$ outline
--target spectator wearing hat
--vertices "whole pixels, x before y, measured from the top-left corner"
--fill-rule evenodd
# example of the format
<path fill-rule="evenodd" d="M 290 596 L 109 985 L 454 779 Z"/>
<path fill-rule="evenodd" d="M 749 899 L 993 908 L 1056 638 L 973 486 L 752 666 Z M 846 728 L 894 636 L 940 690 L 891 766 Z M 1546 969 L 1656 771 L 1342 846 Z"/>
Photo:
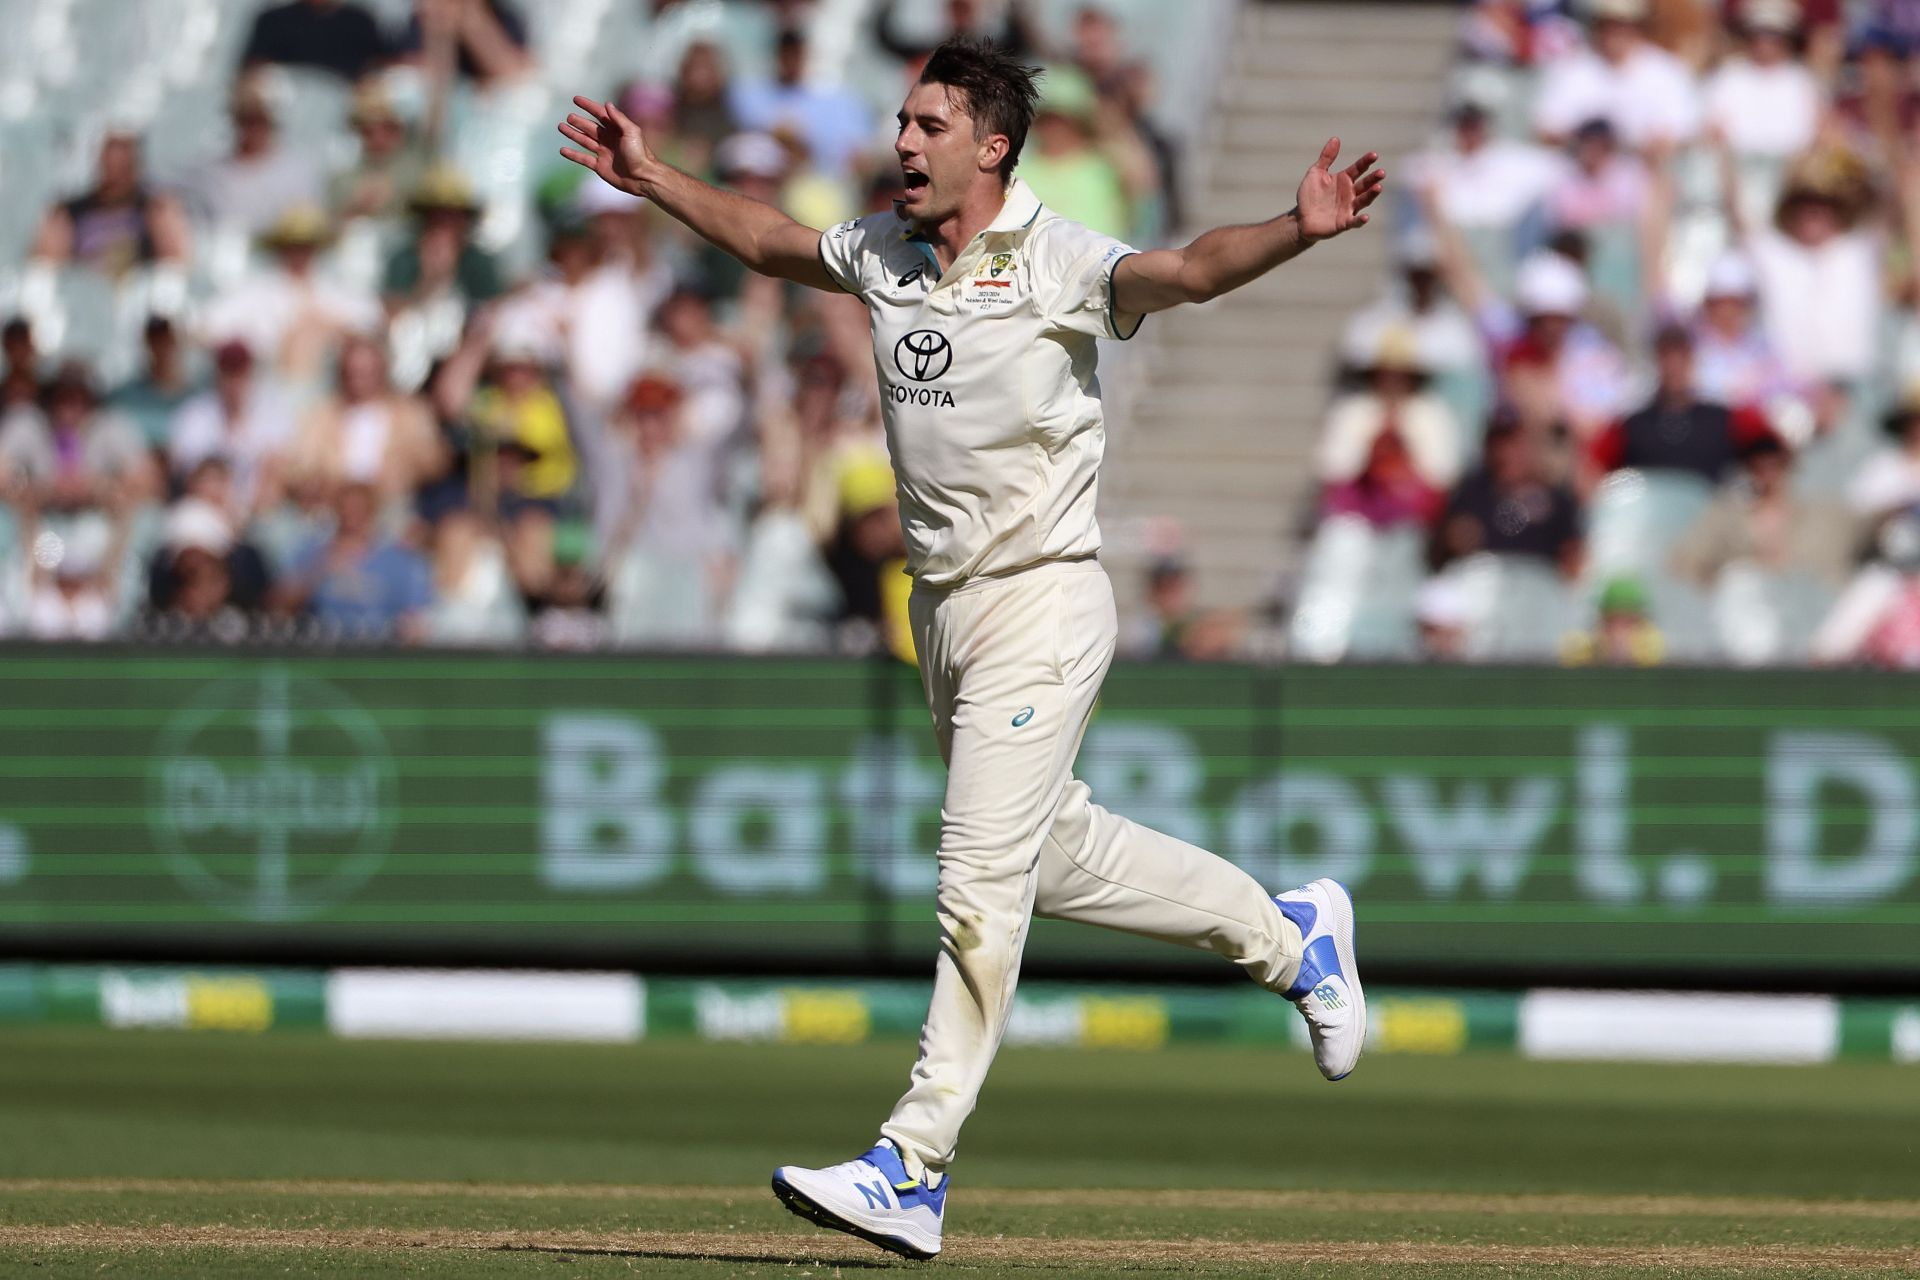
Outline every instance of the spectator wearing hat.
<path fill-rule="evenodd" d="M 1363 388 L 1338 397 L 1330 407 L 1321 434 L 1317 471 L 1323 490 L 1323 509 L 1329 514 L 1358 514 L 1381 528 L 1408 522 L 1428 525 L 1438 513 L 1444 495 L 1459 476 L 1461 457 L 1457 426 L 1445 403 L 1425 391 L 1426 371 L 1420 364 L 1412 333 L 1396 329 L 1382 334 L 1362 374 Z"/>
<path fill-rule="evenodd" d="M 1794 0 L 1744 0 L 1737 17 L 1739 50 L 1723 60 L 1706 82 L 1704 94 L 1706 127 L 1726 142 L 1736 157 L 1783 162 L 1812 145 L 1825 103 L 1818 80 L 1797 54 L 1801 33 L 1801 12 Z"/>
<path fill-rule="evenodd" d="M 279 383 L 259 369 L 246 343 L 232 339 L 215 350 L 213 386 L 189 398 L 175 414 L 170 427 L 167 448 L 168 468 L 176 484 L 184 485 L 197 467 L 209 458 L 222 458 L 230 470 L 230 515 L 237 529 L 279 499 L 285 453 L 295 436 L 295 409 Z"/>
<path fill-rule="evenodd" d="M 101 142 L 93 186 L 79 196 L 51 207 L 43 218 L 30 251 L 34 258 L 57 264 L 74 264 L 116 281 L 134 268 L 158 262 L 184 263 L 189 256 L 190 238 L 183 208 L 173 197 L 150 189 L 143 180 L 139 139 L 129 132 L 110 132 Z"/>
<path fill-rule="evenodd" d="M 1702 399 L 1734 408 L 1765 406 L 1778 399 L 1801 392 L 1758 320 L 1758 279 L 1746 257 L 1735 251 L 1719 256 L 1708 269 L 1704 300 L 1692 326 L 1696 390 Z"/>
<path fill-rule="evenodd" d="M 788 151 L 771 133 L 741 132 L 724 139 L 714 153 L 715 174 L 719 184 L 759 202 L 779 206 L 791 161 Z M 735 259 L 703 241 L 694 246 L 695 276 L 712 295 L 719 298 L 739 297 L 747 286 L 751 273 Z"/>
<path fill-rule="evenodd" d="M 375 332 L 383 320 L 377 301 L 326 277 L 319 268 L 320 251 L 331 241 L 332 228 L 325 211 L 315 203 L 288 208 L 266 231 L 259 242 L 271 259 L 209 305 L 202 326 L 212 344 L 240 340 L 290 386 L 306 386 L 318 380 L 346 334 Z"/>
<path fill-rule="evenodd" d="M 528 52 L 527 24 L 515 7 L 502 0 L 415 0 L 414 12 L 394 48 L 397 60 L 432 71 L 444 66 L 485 90 L 526 77 L 536 65 Z"/>
<path fill-rule="evenodd" d="M 1384 333 L 1397 329 L 1412 333 L 1417 362 L 1433 376 L 1432 391 L 1449 406 L 1457 423 L 1478 422 L 1490 406 L 1491 388 L 1483 342 L 1473 320 L 1445 288 L 1440 275 L 1436 242 L 1430 230 L 1417 224 L 1394 242 L 1396 277 L 1381 295 L 1349 319 L 1339 346 L 1346 366 L 1362 368 Z"/>
<path fill-rule="evenodd" d="M 151 449 L 164 452 L 169 442 L 173 419 L 183 405 L 200 390 L 204 382 L 189 375 L 179 333 L 170 317 L 157 314 L 148 317 L 142 334 L 146 361 L 140 372 L 118 386 L 106 398 L 107 407 L 124 416 L 138 428 Z"/>
<path fill-rule="evenodd" d="M 1562 645 L 1561 656 L 1565 666 L 1649 667 L 1660 665 L 1665 655 L 1665 638 L 1650 617 L 1646 587 L 1636 578 L 1625 576 L 1606 581 L 1596 601 L 1597 621 L 1592 629 L 1568 635 Z"/>
<path fill-rule="evenodd" d="M 17 406 L 0 419 L 0 492 L 10 501 L 69 513 L 93 508 L 130 509 L 159 496 L 159 478 L 146 443 L 136 427 L 120 415 L 103 410 L 88 370 L 76 361 L 60 366 L 43 391 L 39 406 Z"/>
<path fill-rule="evenodd" d="M 1136 138 L 1125 137 L 1102 105 L 1091 81 L 1075 67 L 1055 67 L 1045 75 L 1033 122 L 1033 147 L 1023 153 L 1021 173 L 1038 196 L 1061 216 L 1118 239 L 1133 236 L 1136 201 L 1149 197 L 1157 186 L 1157 177 Z"/>
<path fill-rule="evenodd" d="M 1481 464 L 1462 479 L 1449 496 L 1436 532 L 1433 559 L 1437 567 L 1476 554 L 1533 557 L 1571 580 L 1581 571 L 1584 545 L 1579 500 L 1568 486 L 1551 478 L 1541 441 L 1510 412 L 1497 415 L 1487 428 Z"/>
<path fill-rule="evenodd" d="M 286 465 L 293 476 L 330 488 L 345 485 L 370 486 L 387 512 L 406 509 L 418 488 L 445 473 L 449 463 L 444 443 L 427 408 L 419 398 L 399 392 L 391 385 L 385 349 L 376 338 L 354 334 L 341 346 L 334 389 L 305 415 Z"/>
<path fill-rule="evenodd" d="M 328 203 L 335 222 L 343 224 L 358 218 L 396 220 L 407 214 L 409 198 L 418 190 L 427 168 L 426 153 L 393 103 L 383 84 L 371 79 L 356 87 L 348 120 L 358 143 L 353 162 L 333 174 L 328 183 Z"/>
<path fill-rule="evenodd" d="M 1597 118 L 1606 118 L 1625 147 L 1659 155 L 1696 137 L 1700 127 L 1700 99 L 1690 71 L 1683 62 L 1647 38 L 1645 28 L 1650 12 L 1649 0 L 1585 0 L 1584 9 L 1588 25 L 1588 44 L 1542 66 L 1539 92 L 1534 104 L 1534 125 L 1541 137 L 1552 144 L 1563 143 L 1582 123 Z"/>
<path fill-rule="evenodd" d="M 1838 380 L 1857 386 L 1873 372 L 1882 304 L 1879 248 L 1870 232 L 1858 225 L 1872 194 L 1859 160 L 1843 151 L 1828 149 L 1808 153 L 1795 163 L 1784 182 L 1771 225 L 1754 225 L 1743 216 L 1739 201 L 1729 195 L 1726 213 L 1757 276 L 1764 329 L 1791 376 L 1804 383 Z M 1731 167 L 1731 158 L 1721 147 L 1723 176 Z M 1723 177 L 1723 190 L 1731 193 L 1735 184 L 1730 176 Z"/>
<path fill-rule="evenodd" d="M 810 82 L 807 69 L 808 45 L 805 33 L 795 26 L 780 32 L 775 49 L 774 77 L 769 80 L 738 80 L 732 85 L 730 104 L 733 117 L 744 130 L 770 133 L 783 128 L 797 133 L 822 171 L 837 178 L 849 175 L 855 159 L 873 136 L 873 120 L 865 101 L 841 84 Z"/>
<path fill-rule="evenodd" d="M 1458 584 L 1443 577 L 1434 577 L 1423 583 L 1414 598 L 1414 615 L 1420 659 L 1429 663 L 1456 663 L 1466 659 L 1467 631 L 1471 616 L 1464 594 Z"/>
<path fill-rule="evenodd" d="M 147 609 L 151 618 L 182 623 L 192 632 L 235 640 L 246 634 L 247 618 L 265 607 L 270 575 L 260 551 L 244 539 L 231 514 L 237 508 L 230 492 L 231 475 L 225 458 L 210 456 L 198 464 L 188 478 L 182 497 L 166 511 L 160 545 L 149 565 Z"/>
<path fill-rule="evenodd" d="M 1589 233 L 1623 227 L 1638 235 L 1644 232 L 1655 207 L 1653 177 L 1638 155 L 1621 150 L 1611 122 L 1597 116 L 1576 128 L 1568 141 L 1569 164 L 1563 168 L 1548 195 L 1545 209 L 1554 227 Z"/>
<path fill-rule="evenodd" d="M 1742 435 L 1738 445 L 1739 471 L 1722 486 L 1708 507 L 1675 547 L 1673 558 L 1676 574 L 1709 588 L 1730 565 L 1750 565 L 1771 574 L 1799 574 L 1837 591 L 1844 583 L 1855 561 L 1860 528 L 1843 506 L 1800 497 L 1792 483 L 1793 453 L 1784 440 L 1762 424 Z"/>
<path fill-rule="evenodd" d="M 296 557 L 288 575 L 274 586 L 272 605 L 279 614 L 311 618 L 325 636 L 361 640 L 390 640 L 414 644 L 426 638 L 428 612 L 434 600 L 431 568 L 418 552 L 380 532 L 380 497 L 372 485 L 351 482 L 339 488 L 332 501 L 334 520 L 332 533 L 311 543 Z"/>
<path fill-rule="evenodd" d="M 1920 670 L 1920 511 L 1907 506 L 1880 519 L 1874 538 L 1875 557 L 1859 569 L 1814 633 L 1810 647 L 1813 660 L 1824 665 L 1865 664 L 1892 670 Z"/>
<path fill-rule="evenodd" d="M 314 68 L 350 81 L 361 79 L 389 53 L 377 22 L 371 12 L 353 0 L 292 0 L 262 9 L 256 14 L 240 59 L 243 72 L 265 64 Z"/>
<path fill-rule="evenodd" d="M 204 223 L 254 238 L 264 234 L 284 213 L 298 205 L 319 205 L 325 192 L 318 166 L 304 153 L 284 146 L 280 141 L 273 106 L 267 94 L 254 81 L 242 80 L 231 100 L 232 145 L 228 155 L 205 164 L 185 185 L 190 213 Z"/>
<path fill-rule="evenodd" d="M 1673 323 L 1662 328 L 1655 340 L 1657 386 L 1649 403 L 1592 440 L 1588 486 L 1596 485 L 1601 476 L 1622 468 L 1671 471 L 1694 474 L 1709 484 L 1717 484 L 1733 470 L 1738 459 L 1734 415 L 1725 405 L 1702 399 L 1695 385 L 1692 335 L 1685 327 Z"/>
<path fill-rule="evenodd" d="M 1577 440 L 1586 440 L 1625 411 L 1630 383 L 1626 362 L 1618 350 L 1584 317 L 1590 293 L 1582 268 L 1560 254 L 1542 250 L 1523 259 L 1515 273 L 1515 302 L 1510 304 L 1490 288 L 1459 235 L 1441 211 L 1434 191 L 1422 192 L 1422 203 L 1436 238 L 1441 275 L 1457 300 L 1474 318 L 1488 353 L 1500 399 L 1513 405 L 1529 425 L 1538 429 L 1566 427 Z"/>
<path fill-rule="evenodd" d="M 402 246 L 389 261 L 381 289 L 391 312 L 441 296 L 457 296 L 468 308 L 497 298 L 505 289 L 495 258 L 474 244 L 471 236 L 481 208 L 465 175 L 445 165 L 430 168 L 410 196 L 409 208 L 417 220 L 417 235 L 412 243 Z"/>
<path fill-rule="evenodd" d="M 532 614 L 528 627 L 528 638 L 535 647 L 546 650 L 587 651 L 600 648 L 608 638 L 608 622 L 605 611 L 606 593 L 602 579 L 594 572 L 591 537 L 583 525 L 564 526 L 555 542 L 555 569 L 544 596 L 532 603 Z"/>

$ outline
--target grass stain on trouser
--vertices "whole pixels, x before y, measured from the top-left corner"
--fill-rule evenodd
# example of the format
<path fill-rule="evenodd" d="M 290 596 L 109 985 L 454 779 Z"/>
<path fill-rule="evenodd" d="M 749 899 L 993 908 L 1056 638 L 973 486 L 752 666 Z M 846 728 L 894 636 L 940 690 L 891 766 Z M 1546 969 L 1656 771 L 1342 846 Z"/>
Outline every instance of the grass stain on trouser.
<path fill-rule="evenodd" d="M 910 1170 L 946 1168 L 1005 1030 L 1031 916 L 1040 915 L 1097 925 L 1222 954 L 1270 990 L 1285 990 L 1297 971 L 1302 940 L 1256 880 L 1223 858 L 1103 810 L 1071 772 L 1117 641 L 1112 585 L 1096 562 L 1046 563 L 1011 576 L 944 590 L 916 586 L 909 607 L 926 693 L 949 776 L 941 816 L 937 902 L 942 938 L 934 991 L 909 1089 L 882 1130 L 903 1152 Z"/>

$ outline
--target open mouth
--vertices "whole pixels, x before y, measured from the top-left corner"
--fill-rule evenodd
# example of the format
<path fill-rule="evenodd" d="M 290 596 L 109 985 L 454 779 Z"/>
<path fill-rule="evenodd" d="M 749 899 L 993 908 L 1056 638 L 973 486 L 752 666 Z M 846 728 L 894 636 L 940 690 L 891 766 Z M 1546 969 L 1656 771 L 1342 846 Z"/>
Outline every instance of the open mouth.
<path fill-rule="evenodd" d="M 903 184 L 906 191 L 910 193 L 926 189 L 930 185 L 930 180 L 927 175 L 917 170 L 903 166 Z"/>

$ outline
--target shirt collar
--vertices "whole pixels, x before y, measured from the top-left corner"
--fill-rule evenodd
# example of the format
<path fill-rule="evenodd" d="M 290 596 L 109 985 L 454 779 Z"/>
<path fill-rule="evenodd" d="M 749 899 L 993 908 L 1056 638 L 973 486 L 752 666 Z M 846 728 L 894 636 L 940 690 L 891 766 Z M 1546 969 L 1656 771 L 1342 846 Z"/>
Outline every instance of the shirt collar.
<path fill-rule="evenodd" d="M 1042 207 L 1038 198 L 1024 180 L 1016 177 L 1008 189 L 1001 210 L 983 230 L 982 234 L 1003 234 L 1017 232 L 1031 225 L 1036 219 Z M 923 242 L 921 235 L 908 223 L 902 237 L 910 242 Z M 896 213 L 905 224 L 906 218 L 903 206 L 896 202 Z"/>

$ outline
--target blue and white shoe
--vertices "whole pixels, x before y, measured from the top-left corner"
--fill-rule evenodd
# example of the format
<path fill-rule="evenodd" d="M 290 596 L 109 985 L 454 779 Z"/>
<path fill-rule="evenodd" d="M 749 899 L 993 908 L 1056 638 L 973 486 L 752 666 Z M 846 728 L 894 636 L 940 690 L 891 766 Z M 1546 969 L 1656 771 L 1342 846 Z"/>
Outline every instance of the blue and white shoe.
<path fill-rule="evenodd" d="M 1334 879 L 1317 879 L 1296 890 L 1274 896 L 1279 909 L 1297 926 L 1303 938 L 1303 955 L 1297 979 L 1286 993 L 1306 1019 L 1318 1069 L 1330 1082 L 1342 1079 L 1355 1068 L 1364 1048 L 1367 1022 L 1365 1001 L 1354 956 L 1354 907 L 1348 891 Z"/>
<path fill-rule="evenodd" d="M 789 1210 L 817 1225 L 852 1234 L 883 1249 L 914 1259 L 931 1259 L 940 1252 L 947 1179 L 943 1175 L 934 1188 L 910 1176 L 891 1141 L 884 1139 L 855 1160 L 821 1169 L 782 1166 L 773 1173 L 772 1189 Z"/>

